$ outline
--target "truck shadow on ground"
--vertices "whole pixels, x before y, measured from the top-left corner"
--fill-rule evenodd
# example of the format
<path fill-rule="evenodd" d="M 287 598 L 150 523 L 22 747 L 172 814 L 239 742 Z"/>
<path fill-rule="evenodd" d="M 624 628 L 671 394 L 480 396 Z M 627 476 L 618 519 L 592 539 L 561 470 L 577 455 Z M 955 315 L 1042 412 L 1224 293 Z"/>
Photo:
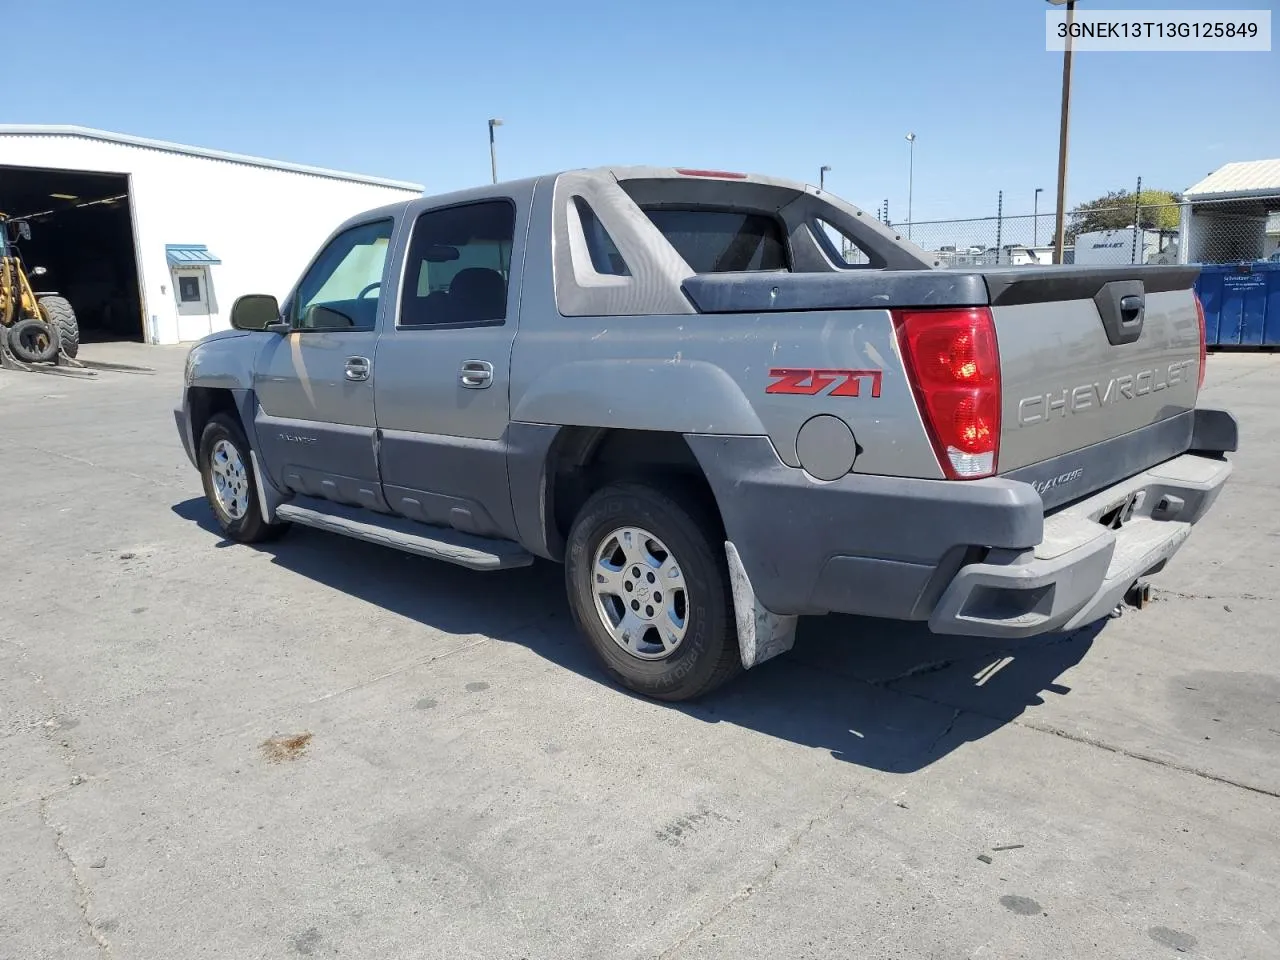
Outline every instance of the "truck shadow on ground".
<path fill-rule="evenodd" d="M 836 615 L 801 619 L 795 649 L 752 670 L 700 702 L 670 707 L 708 723 L 730 723 L 805 746 L 828 750 L 834 758 L 879 771 L 909 773 L 927 766 L 968 742 L 981 739 L 1043 702 L 1044 695 L 1062 696 L 1071 692 L 1056 679 L 1085 656 L 1105 621 L 1075 633 L 1027 641 L 935 636 L 921 625 Z M 262 550 L 283 568 L 434 629 L 456 634 L 483 634 L 496 642 L 520 644 L 551 662 L 617 690 L 619 696 L 635 696 L 611 683 L 572 624 L 559 565 L 544 562 L 522 569 L 485 574 L 300 527 L 278 542 L 243 548 L 222 539 L 203 499 L 193 499 L 174 505 L 173 512 L 219 538 L 219 546 Z M 409 642 L 429 645 L 431 638 L 423 634 Z"/>

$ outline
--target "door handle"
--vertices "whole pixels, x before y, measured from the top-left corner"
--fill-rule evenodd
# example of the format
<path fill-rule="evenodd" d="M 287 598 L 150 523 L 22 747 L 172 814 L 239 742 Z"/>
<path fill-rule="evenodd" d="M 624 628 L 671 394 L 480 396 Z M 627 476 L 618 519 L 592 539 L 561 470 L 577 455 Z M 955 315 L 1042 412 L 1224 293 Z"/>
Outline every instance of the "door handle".
<path fill-rule="evenodd" d="M 344 375 L 347 380 L 354 381 L 362 381 L 367 380 L 369 376 L 371 363 L 368 358 L 356 356 L 346 358 Z"/>
<path fill-rule="evenodd" d="M 493 380 L 493 366 L 490 362 L 478 360 L 469 360 L 462 363 L 459 378 L 462 387 L 474 389 L 483 389 L 489 387 Z"/>

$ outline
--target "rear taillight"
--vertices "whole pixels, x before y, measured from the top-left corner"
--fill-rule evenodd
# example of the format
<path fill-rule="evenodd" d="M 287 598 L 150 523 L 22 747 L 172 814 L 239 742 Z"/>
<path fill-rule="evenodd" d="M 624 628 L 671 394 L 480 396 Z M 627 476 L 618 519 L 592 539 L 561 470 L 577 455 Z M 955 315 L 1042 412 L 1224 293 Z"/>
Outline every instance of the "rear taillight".
<path fill-rule="evenodd" d="M 1206 320 L 1202 303 L 1198 295 L 1193 294 L 1197 313 L 1200 340 L 1199 347 L 1198 390 L 1203 386 L 1206 370 L 1207 350 Z"/>
<path fill-rule="evenodd" d="M 999 443 L 1001 402 L 999 357 L 993 319 L 988 307 L 894 311 L 893 316 L 903 359 L 919 408 L 945 475 L 950 479 L 974 479 L 995 474 Z"/>

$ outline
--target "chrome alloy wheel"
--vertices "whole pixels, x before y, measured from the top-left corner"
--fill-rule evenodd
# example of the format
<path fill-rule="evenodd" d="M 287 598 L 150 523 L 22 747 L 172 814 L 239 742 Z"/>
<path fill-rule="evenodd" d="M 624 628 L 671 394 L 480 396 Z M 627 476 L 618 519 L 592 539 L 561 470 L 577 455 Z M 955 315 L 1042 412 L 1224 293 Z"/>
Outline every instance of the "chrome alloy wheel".
<path fill-rule="evenodd" d="M 622 527 L 603 537 L 592 564 L 592 586 L 597 614 L 614 642 L 631 655 L 644 660 L 661 660 L 673 654 L 684 639 L 688 626 L 689 602 L 683 573 L 675 557 L 661 540 L 640 527 Z"/>
<path fill-rule="evenodd" d="M 249 506 L 249 483 L 245 465 L 236 446 L 228 440 L 222 438 L 214 444 L 210 457 L 210 470 L 214 494 L 219 506 L 225 514 L 233 520 L 239 519 L 245 515 Z"/>

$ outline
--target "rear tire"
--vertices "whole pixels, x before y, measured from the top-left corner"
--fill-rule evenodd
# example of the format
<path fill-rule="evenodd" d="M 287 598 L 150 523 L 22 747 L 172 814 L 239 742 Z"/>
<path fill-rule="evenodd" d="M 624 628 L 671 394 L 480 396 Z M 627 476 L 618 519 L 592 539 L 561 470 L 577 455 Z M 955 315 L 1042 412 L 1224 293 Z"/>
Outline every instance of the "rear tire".
<path fill-rule="evenodd" d="M 720 526 L 712 511 L 684 492 L 628 482 L 608 485 L 588 499 L 573 524 L 566 549 L 566 583 L 572 615 L 608 673 L 620 684 L 638 693 L 664 701 L 686 701 L 705 695 L 741 671 L 732 597 Z"/>
<path fill-rule="evenodd" d="M 57 331 L 43 320 L 35 318 L 28 318 L 19 321 L 6 331 L 11 351 L 19 360 L 29 363 L 45 363 L 55 358 L 58 350 Z"/>
<path fill-rule="evenodd" d="M 287 523 L 267 523 L 263 517 L 259 502 L 257 481 L 250 454 L 250 447 L 239 422 L 229 414 L 219 413 L 212 417 L 202 432 L 197 459 L 205 494 L 220 528 L 228 539 L 241 543 L 265 542 L 281 536 L 288 528 Z"/>
<path fill-rule="evenodd" d="M 69 301 L 60 296 L 45 296 L 38 299 L 39 306 L 47 322 L 57 333 L 61 348 L 68 357 L 73 358 L 77 356 L 80 343 L 80 333 L 77 318 Z"/>

